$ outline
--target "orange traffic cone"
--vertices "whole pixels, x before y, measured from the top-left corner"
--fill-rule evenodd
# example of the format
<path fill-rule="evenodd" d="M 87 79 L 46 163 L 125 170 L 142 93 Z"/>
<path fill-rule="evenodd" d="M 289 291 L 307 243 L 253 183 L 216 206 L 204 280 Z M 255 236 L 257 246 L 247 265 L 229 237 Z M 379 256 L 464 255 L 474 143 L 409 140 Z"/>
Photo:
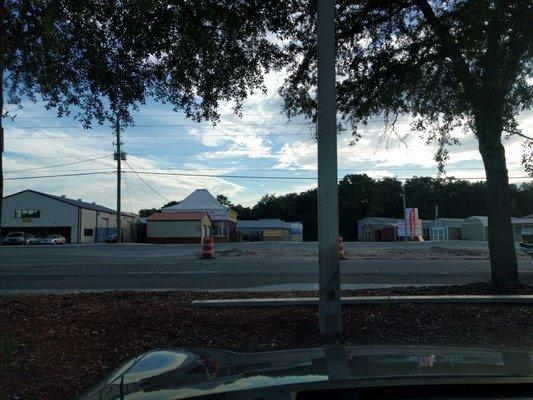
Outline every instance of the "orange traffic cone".
<path fill-rule="evenodd" d="M 205 237 L 203 241 L 202 252 L 200 258 L 201 259 L 214 259 L 215 257 L 213 239 L 212 237 Z"/>
<path fill-rule="evenodd" d="M 345 253 L 343 241 L 342 237 L 339 237 L 339 260 L 346 260 L 348 259 Z"/>

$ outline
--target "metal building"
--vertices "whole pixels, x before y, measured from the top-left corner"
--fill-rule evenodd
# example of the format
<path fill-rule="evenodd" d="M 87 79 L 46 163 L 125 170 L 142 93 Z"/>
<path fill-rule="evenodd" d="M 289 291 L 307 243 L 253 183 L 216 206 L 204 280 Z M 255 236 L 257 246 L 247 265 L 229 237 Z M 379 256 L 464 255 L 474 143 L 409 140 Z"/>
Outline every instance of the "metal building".
<path fill-rule="evenodd" d="M 303 225 L 299 222 L 286 222 L 280 219 L 260 219 L 258 220 L 248 220 L 238 221 L 236 228 L 237 235 L 241 241 L 302 241 Z"/>
<path fill-rule="evenodd" d="M 488 216 L 472 216 L 465 219 L 462 224 L 462 237 L 464 240 L 477 241 L 488 241 Z"/>
<path fill-rule="evenodd" d="M 103 240 L 109 234 L 116 233 L 116 211 L 112 209 L 92 203 L 85 202 L 80 199 L 75 200 L 64 196 L 56 196 L 28 189 L 3 198 L 1 236 L 13 231 L 20 231 L 45 236 L 49 234 L 62 234 L 69 243 L 91 243 Z M 138 218 L 136 214 L 124 212 L 120 214 L 122 219 L 122 237 L 124 241 L 132 241 L 133 231 L 132 223 Z"/>

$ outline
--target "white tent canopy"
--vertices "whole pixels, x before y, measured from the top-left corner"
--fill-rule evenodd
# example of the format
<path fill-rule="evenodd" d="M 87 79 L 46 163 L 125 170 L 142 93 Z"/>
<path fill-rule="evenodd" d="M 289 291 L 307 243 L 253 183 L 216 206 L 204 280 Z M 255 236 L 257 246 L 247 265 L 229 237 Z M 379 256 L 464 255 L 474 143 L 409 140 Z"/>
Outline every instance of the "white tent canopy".
<path fill-rule="evenodd" d="M 236 220 L 235 214 L 229 207 L 222 205 L 207 189 L 197 189 L 183 200 L 179 204 L 163 208 L 161 212 L 207 212 L 212 220 Z"/>

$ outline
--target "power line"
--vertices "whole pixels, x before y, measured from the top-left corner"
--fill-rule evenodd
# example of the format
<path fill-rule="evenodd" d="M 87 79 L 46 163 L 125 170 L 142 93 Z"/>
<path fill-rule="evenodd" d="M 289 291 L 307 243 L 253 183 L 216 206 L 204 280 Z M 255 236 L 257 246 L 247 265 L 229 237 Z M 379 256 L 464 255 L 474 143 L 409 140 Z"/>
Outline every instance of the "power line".
<path fill-rule="evenodd" d="M 127 135 L 128 139 L 145 138 L 163 138 L 186 139 L 200 139 L 204 137 L 219 137 L 223 138 L 232 137 L 260 137 L 283 136 L 299 136 L 303 137 L 307 133 L 295 133 L 292 132 L 288 133 L 270 133 L 238 134 L 201 134 L 197 135 L 183 134 L 177 134 L 169 135 L 171 134 L 160 135 L 156 134 L 150 135 Z M 92 135 L 89 134 L 85 135 L 52 136 L 29 137 L 25 136 L 14 136 L 8 137 L 5 139 L 14 140 L 37 140 L 60 139 L 97 138 L 109 138 L 109 135 Z"/>
<path fill-rule="evenodd" d="M 23 155 L 17 155 L 15 151 L 15 155 L 10 155 L 8 156 L 4 155 L 5 158 L 22 159 L 55 159 L 60 158 L 64 159 L 71 158 L 82 158 L 86 157 L 85 155 L 71 156 L 66 155 L 62 156 L 43 156 L 35 154 L 30 155 L 26 154 L 22 156 Z M 11 151 L 7 151 L 8 154 Z"/>
<path fill-rule="evenodd" d="M 126 163 L 126 164 L 135 175 L 147 186 L 156 194 L 160 197 L 164 199 L 165 201 L 169 202 L 170 200 L 166 198 L 166 197 L 162 195 L 156 190 L 147 182 L 136 172 L 126 160 L 123 161 Z M 127 172 L 129 171 L 125 171 L 123 172 Z"/>
<path fill-rule="evenodd" d="M 163 172 L 141 171 L 135 171 L 122 171 L 129 173 L 131 172 L 140 175 L 151 175 L 172 176 L 195 177 L 204 177 L 230 179 L 263 179 L 286 180 L 316 180 L 316 177 L 309 177 L 265 176 L 230 175 L 212 174 L 191 174 L 185 173 Z M 105 174 L 114 174 L 117 172 L 112 170 L 110 171 L 105 171 L 82 173 L 48 175 L 6 178 L 3 180 L 12 180 L 35 179 L 49 178 L 75 176 L 79 176 Z M 463 180 L 487 180 L 483 177 L 454 177 L 452 178 Z M 509 179 L 531 179 L 531 176 L 509 176 Z M 411 179 L 414 177 L 392 177 L 398 180 L 406 180 Z M 339 175 L 338 179 L 342 179 L 343 177 Z"/>
<path fill-rule="evenodd" d="M 288 122 L 284 123 L 274 123 L 258 122 L 254 123 L 248 122 L 243 122 L 238 124 L 207 124 L 203 123 L 189 124 L 138 124 L 129 126 L 128 129 L 133 129 L 139 127 L 151 127 L 149 128 L 158 127 L 206 127 L 219 128 L 230 127 L 253 126 L 294 126 L 309 125 L 309 122 L 303 123 L 292 123 Z M 7 129 L 81 129 L 86 129 L 79 125 L 63 126 L 23 126 L 9 125 L 4 128 Z M 114 127 L 111 125 L 103 125 L 100 127 L 109 128 Z"/>
<path fill-rule="evenodd" d="M 72 165 L 84 163 L 109 157 L 111 156 L 110 154 L 104 156 L 87 159 L 79 161 L 53 165 L 24 169 L 14 170 L 10 170 L 4 171 L 4 173 L 23 172 L 40 170 L 44 169 L 55 168 Z"/>
<path fill-rule="evenodd" d="M 53 178 L 60 177 L 81 176 L 93 175 L 106 174 L 113 174 L 117 171 L 101 171 L 97 172 L 77 173 L 68 174 L 46 175 L 36 176 L 16 177 L 12 177 L 4 178 L 4 180 L 19 180 L 32 179 Z"/>

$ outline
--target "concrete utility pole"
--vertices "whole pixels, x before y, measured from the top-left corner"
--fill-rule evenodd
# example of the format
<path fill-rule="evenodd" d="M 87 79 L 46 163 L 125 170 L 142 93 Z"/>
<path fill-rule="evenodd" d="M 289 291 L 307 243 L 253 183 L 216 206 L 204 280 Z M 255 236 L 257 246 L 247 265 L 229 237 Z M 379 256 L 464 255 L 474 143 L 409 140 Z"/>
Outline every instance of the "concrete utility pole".
<path fill-rule="evenodd" d="M 318 210 L 319 272 L 319 320 L 321 333 L 333 335 L 341 333 L 340 278 L 338 245 L 339 231 L 338 208 L 337 155 L 336 120 L 335 56 L 335 49 L 334 0 L 318 0 L 317 30 L 318 34 L 318 125 L 317 129 L 318 143 Z"/>
<path fill-rule="evenodd" d="M 120 126 L 120 122 L 119 115 L 117 112 L 116 117 L 116 149 L 115 158 L 117 161 L 117 206 L 116 210 L 117 226 L 117 243 L 121 243 L 121 166 L 122 154 L 121 149 Z"/>

